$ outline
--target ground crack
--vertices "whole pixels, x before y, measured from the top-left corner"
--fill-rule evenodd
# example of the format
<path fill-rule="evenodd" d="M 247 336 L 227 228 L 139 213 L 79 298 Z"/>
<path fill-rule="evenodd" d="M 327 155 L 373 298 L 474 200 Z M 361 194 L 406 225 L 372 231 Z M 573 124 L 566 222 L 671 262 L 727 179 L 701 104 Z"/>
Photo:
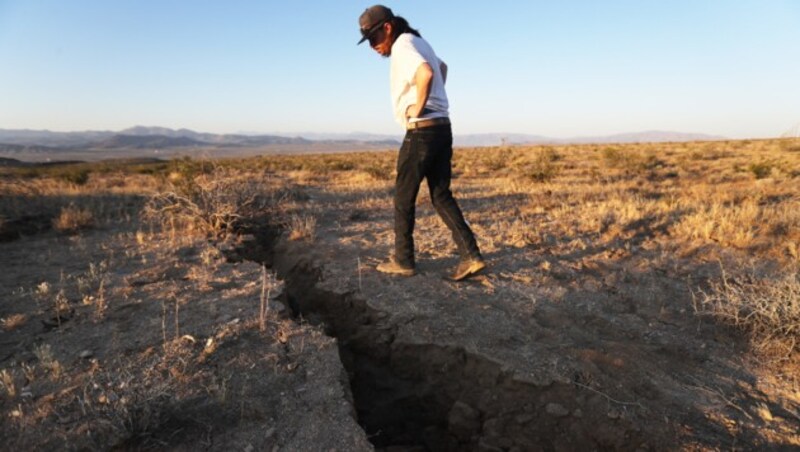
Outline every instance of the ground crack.
<path fill-rule="evenodd" d="M 352 293 L 336 293 L 318 288 L 321 271 L 311 262 L 296 255 L 279 255 L 275 251 L 279 235 L 273 228 L 250 231 L 255 241 L 246 243 L 237 250 L 241 258 L 255 261 L 270 267 L 286 285 L 281 300 L 295 316 L 323 327 L 326 333 L 337 339 L 340 355 L 348 376 L 358 420 L 377 449 L 394 448 L 401 450 L 556 450 L 635 449 L 646 442 L 618 412 L 613 420 L 607 417 L 608 405 L 607 396 L 584 390 L 568 382 L 552 382 L 546 385 L 536 384 L 516 378 L 498 362 L 457 345 L 429 343 L 405 343 L 397 339 L 397 331 L 404 326 L 393 322 L 389 313 L 381 312 L 369 306 L 365 300 Z M 598 421 L 597 416 L 602 416 L 606 422 Z"/>

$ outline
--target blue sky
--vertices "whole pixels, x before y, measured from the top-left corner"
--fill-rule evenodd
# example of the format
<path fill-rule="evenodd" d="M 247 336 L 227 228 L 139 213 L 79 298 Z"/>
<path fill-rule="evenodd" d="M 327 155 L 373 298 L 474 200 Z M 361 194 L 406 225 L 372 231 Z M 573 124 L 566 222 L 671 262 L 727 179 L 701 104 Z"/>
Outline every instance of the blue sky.
<path fill-rule="evenodd" d="M 188 1 L 0 0 L 0 128 L 71 130 L 118 130 L 139 124 L 213 132 L 257 132 L 261 133 L 344 132 L 403 133 L 392 119 L 388 82 L 388 64 L 364 44 L 358 47 L 358 16 L 370 3 L 351 1 Z M 778 136 L 800 122 L 800 0 L 724 1 L 493 1 L 489 2 L 405 0 L 385 3 L 419 30 L 449 67 L 448 90 L 455 133 L 528 133 L 564 137 L 656 130 L 711 133 L 736 138 Z"/>

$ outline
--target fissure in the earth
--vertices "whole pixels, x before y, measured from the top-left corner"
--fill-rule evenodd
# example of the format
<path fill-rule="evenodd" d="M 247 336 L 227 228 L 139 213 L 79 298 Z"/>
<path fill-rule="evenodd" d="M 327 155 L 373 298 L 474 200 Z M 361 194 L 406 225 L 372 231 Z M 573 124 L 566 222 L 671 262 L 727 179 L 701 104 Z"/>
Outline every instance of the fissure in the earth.
<path fill-rule="evenodd" d="M 376 310 L 354 294 L 336 294 L 317 288 L 320 270 L 307 261 L 289 260 L 273 251 L 277 233 L 268 229 L 250 231 L 256 240 L 236 250 L 241 258 L 256 261 L 274 269 L 285 283 L 282 299 L 293 315 L 323 326 L 326 333 L 337 338 L 341 357 L 348 374 L 354 403 L 359 422 L 376 448 L 400 447 L 406 450 L 497 450 L 584 450 L 633 448 L 645 442 L 635 428 L 620 420 L 613 423 L 597 421 L 606 417 L 608 401 L 597 395 L 580 390 L 576 385 L 554 382 L 540 386 L 516 379 L 498 363 L 454 345 L 427 343 L 404 343 L 396 340 L 397 325 L 393 323 L 390 315 Z"/>

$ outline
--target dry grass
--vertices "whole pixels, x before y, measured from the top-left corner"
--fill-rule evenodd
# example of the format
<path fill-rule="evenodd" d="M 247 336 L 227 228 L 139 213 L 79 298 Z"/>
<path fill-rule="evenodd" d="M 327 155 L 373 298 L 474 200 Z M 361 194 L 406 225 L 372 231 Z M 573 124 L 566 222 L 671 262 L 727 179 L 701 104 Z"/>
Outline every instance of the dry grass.
<path fill-rule="evenodd" d="M 263 177 L 220 167 L 216 167 L 205 173 L 187 173 L 172 177 L 172 183 L 168 190 L 158 192 L 151 196 L 145 207 L 145 217 L 174 232 L 181 233 L 195 233 L 219 238 L 232 232 L 245 218 L 254 218 L 264 215 L 274 203 L 272 196 L 273 191 Z"/>
<path fill-rule="evenodd" d="M 694 281 L 696 313 L 743 328 L 758 349 L 786 354 L 797 350 L 800 224 L 800 147 L 787 140 L 614 145 L 522 146 L 457 150 L 454 157 L 454 188 L 484 252 L 491 255 L 529 247 L 554 261 L 522 262 L 505 277 L 521 284 L 520 295 L 531 296 L 527 289 L 543 281 L 540 276 L 559 269 L 558 257 L 600 255 L 609 260 L 639 256 L 647 267 L 658 259 L 698 263 L 730 256 L 761 268 L 781 269 L 756 276 L 731 267 L 727 274 Z M 277 156 L 209 162 L 183 160 L 144 167 L 77 167 L 61 172 L 55 169 L 28 174 L 0 173 L 0 231 L 21 218 L 45 216 L 44 222 L 60 230 L 72 231 L 113 223 L 127 231 L 132 247 L 116 254 L 115 264 L 100 258 L 59 280 L 28 285 L 39 315 L 54 313 L 57 321 L 71 308 L 98 321 L 117 304 L 139 310 L 128 295 L 157 287 L 172 269 L 164 262 L 197 260 L 193 267 L 175 276 L 177 293 L 210 294 L 249 291 L 252 322 L 241 322 L 241 329 L 282 337 L 267 304 L 276 282 L 262 268 L 246 282 L 234 274 L 223 278 L 215 274 L 223 253 L 212 247 L 177 257 L 181 243 L 193 248 L 206 237 L 222 240 L 255 216 L 285 227 L 289 239 L 319 243 L 332 236 L 366 250 L 391 249 L 391 192 L 396 151 L 329 155 Z M 184 323 L 194 307 L 188 297 L 167 299 L 167 312 L 159 309 L 148 325 L 164 331 L 164 346 L 134 357 L 130 367 L 87 371 L 79 389 L 89 391 L 79 398 L 68 392 L 72 358 L 63 357 L 64 369 L 49 345 L 35 348 L 36 369 L 21 366 L 0 371 L 3 392 L 16 403 L 26 380 L 39 385 L 61 383 L 64 394 L 54 391 L 62 413 L 85 413 L 85 419 L 101 419 L 116 438 L 135 438 L 156 429 L 176 402 L 204 391 L 223 404 L 232 399 L 223 376 L 200 366 L 225 338 L 217 334 L 205 347 L 181 339 L 190 326 Z M 418 211 L 418 251 L 425 256 L 452 257 L 452 239 L 431 208 L 423 188 Z M 2 326 L 9 334 L 32 327 L 25 313 L 3 317 Z M 124 265 L 138 266 L 141 274 L 125 285 L 116 275 Z M 48 415 L 22 412 L 14 422 L 42 422 Z M 149 223 L 138 222 L 142 208 Z M 361 260 L 352 266 L 361 276 Z"/>
<path fill-rule="evenodd" d="M 69 206 L 62 208 L 59 214 L 53 221 L 53 226 L 57 231 L 69 233 L 91 228 L 94 224 L 94 215 L 88 208 L 81 208 L 74 205 L 69 205 Z"/>
<path fill-rule="evenodd" d="M 12 314 L 0 319 L 0 323 L 5 331 L 9 331 L 13 330 L 23 325 L 27 322 L 27 316 L 24 314 Z"/>
<path fill-rule="evenodd" d="M 302 215 L 294 214 L 290 217 L 288 226 L 289 240 L 304 240 L 310 242 L 314 241 L 316 230 L 316 218 L 310 215 Z"/>
<path fill-rule="evenodd" d="M 8 397 L 12 398 L 16 396 L 17 392 L 13 374 L 7 369 L 3 369 L 0 373 L 0 385 Z"/>
<path fill-rule="evenodd" d="M 693 294 L 695 309 L 698 314 L 719 319 L 748 333 L 757 349 L 769 355 L 785 357 L 800 349 L 800 281 L 800 273 L 788 273 L 767 278 L 759 278 L 753 275 L 735 276 L 728 275 L 723 271 L 721 278 L 711 282 L 709 290 L 700 290 Z"/>
<path fill-rule="evenodd" d="M 800 154 L 785 140 L 750 140 L 725 142 L 550 146 L 521 146 L 456 150 L 454 158 L 454 189 L 485 253 L 501 253 L 510 248 L 541 247 L 556 255 L 589 256 L 618 259 L 638 258 L 645 269 L 655 261 L 696 265 L 722 259 L 730 269 L 722 280 L 712 273 L 708 281 L 697 277 L 693 283 L 699 315 L 742 327 L 757 350 L 792 352 L 797 335 L 796 302 L 797 281 L 791 278 L 800 262 L 800 191 Z M 318 157 L 308 156 L 307 168 L 317 168 L 312 176 L 287 175 L 298 186 L 323 187 L 356 220 L 380 214 L 380 224 L 387 229 L 376 236 L 377 243 L 360 239 L 358 223 L 348 227 L 357 246 L 391 248 L 391 181 L 358 181 L 353 176 L 358 170 L 355 162 L 322 172 L 323 160 L 312 163 Z M 416 249 L 423 256 L 441 257 L 451 255 L 451 238 L 431 208 L 423 187 L 418 205 Z M 302 210 L 331 208 L 316 200 L 297 203 L 292 229 L 302 229 Z M 764 270 L 757 281 L 741 269 L 750 267 L 782 269 L 777 273 Z M 389 153 L 375 155 L 379 159 L 394 158 Z M 712 288 L 697 292 L 699 286 Z"/>

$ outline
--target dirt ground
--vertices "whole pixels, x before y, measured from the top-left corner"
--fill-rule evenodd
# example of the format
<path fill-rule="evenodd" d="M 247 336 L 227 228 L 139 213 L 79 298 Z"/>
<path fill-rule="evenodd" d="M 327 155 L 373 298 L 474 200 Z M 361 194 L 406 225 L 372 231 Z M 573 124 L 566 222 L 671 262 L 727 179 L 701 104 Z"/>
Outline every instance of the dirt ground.
<path fill-rule="evenodd" d="M 255 263 L 228 264 L 220 251 L 204 240 L 186 239 L 176 248 L 172 238 L 156 235 L 138 238 L 125 227 L 91 231 L 73 237 L 49 233 L 2 244 L 2 318 L 16 313 L 17 324 L 3 328 L 0 357 L 15 395 L 2 397 L 2 448 L 36 450 L 178 449 L 183 450 L 305 450 L 319 446 L 324 450 L 367 450 L 372 449 L 355 418 L 350 389 L 334 338 L 324 336 L 318 329 L 286 318 L 282 304 L 270 302 L 265 331 L 259 329 L 257 317 L 264 288 L 279 296 L 282 285 Z M 63 310 L 50 302 L 63 294 Z M 53 281 L 50 290 L 41 289 L 43 281 Z M 39 286 L 36 294 L 24 289 Z"/>
<path fill-rule="evenodd" d="M 762 365 L 737 333 L 713 322 L 702 321 L 694 314 L 689 282 L 718 275 L 720 262 L 676 257 L 658 249 L 658 234 L 637 231 L 633 240 L 565 252 L 566 243 L 499 249 L 485 253 L 490 270 L 466 282 L 454 283 L 442 278 L 458 262 L 444 226 L 435 224 L 435 214 L 426 199 L 419 202 L 417 236 L 438 241 L 418 257 L 418 276 L 400 279 L 375 272 L 374 265 L 391 252 L 391 210 L 359 211 L 348 199 L 356 203 L 376 193 L 331 193 L 329 187 L 307 187 L 310 209 L 319 212 L 313 248 L 301 243 L 262 241 L 263 257 L 286 281 L 293 311 L 325 325 L 352 357 L 348 365 L 360 420 L 377 446 L 420 443 L 431 450 L 664 450 L 792 449 L 800 446 L 798 407 L 800 401 L 794 364 L 788 364 L 776 375 L 776 367 Z M 486 205 L 466 195 L 462 203 L 476 230 L 514 208 L 515 199 L 499 200 L 487 216 Z M 463 180 L 460 193 L 470 193 L 470 183 Z"/>
<path fill-rule="evenodd" d="M 519 183 L 515 178 L 487 180 L 457 160 L 454 190 L 490 266 L 483 274 L 457 284 L 442 278 L 457 262 L 451 237 L 422 191 L 417 208 L 417 276 L 401 279 L 376 272 L 375 265 L 390 254 L 392 241 L 391 181 L 377 167 L 372 175 L 346 167 L 336 177 L 307 170 L 264 172 L 282 191 L 282 216 L 243 220 L 232 234 L 208 239 L 178 228 L 154 227 L 134 214 L 100 222 L 87 230 L 60 232 L 40 217 L 8 218 L 0 248 L 0 414 L 0 443 L 8 450 L 90 449 L 267 450 L 502 451 L 633 450 L 798 450 L 800 444 L 800 383 L 796 350 L 776 360 L 761 353 L 741 330 L 695 312 L 698 295 L 726 270 L 751 266 L 761 274 L 780 271 L 786 263 L 771 259 L 772 245 L 739 248 L 717 241 L 677 244 L 681 218 L 639 212 L 659 189 L 668 194 L 677 176 L 665 175 L 649 187 L 625 186 L 640 204 L 634 215 L 612 204 L 613 217 L 593 206 L 602 220 L 590 228 L 580 224 L 596 221 L 584 211 L 594 193 L 577 196 L 549 182 Z M 775 202 L 798 202 L 789 176 L 788 183 L 752 181 Z M 797 233 L 794 217 L 787 217 L 783 238 Z M 142 201 L 126 200 L 137 213 Z"/>

